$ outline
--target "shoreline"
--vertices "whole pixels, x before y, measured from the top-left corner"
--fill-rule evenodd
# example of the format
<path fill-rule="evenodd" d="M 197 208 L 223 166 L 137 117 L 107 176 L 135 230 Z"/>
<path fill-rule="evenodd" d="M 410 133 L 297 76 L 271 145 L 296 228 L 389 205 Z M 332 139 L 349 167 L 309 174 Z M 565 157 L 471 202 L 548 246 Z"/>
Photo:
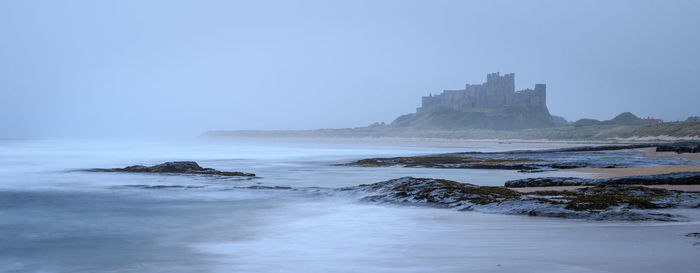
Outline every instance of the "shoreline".
<path fill-rule="evenodd" d="M 290 131 L 291 133 L 283 131 L 234 131 L 233 133 L 227 134 L 215 134 L 218 132 L 206 132 L 196 137 L 202 139 L 226 141 L 240 139 L 280 139 L 317 140 L 321 139 L 336 140 L 388 140 L 435 141 L 476 142 L 502 142 L 525 143 L 537 143 L 541 144 L 554 143 L 583 144 L 595 145 L 600 144 L 630 144 L 653 143 L 670 143 L 686 141 L 700 141 L 700 137 L 674 137 L 652 138 L 625 138 L 603 139 L 558 139 L 536 138 L 499 138 L 495 137 L 475 138 L 463 137 L 447 134 L 431 136 L 427 135 L 385 135 L 359 134 L 355 135 L 345 134 L 329 134 L 325 135 L 321 134 L 303 134 L 307 131 Z M 294 132 L 300 132 L 295 135 Z"/>
<path fill-rule="evenodd" d="M 318 137 L 327 138 L 381 138 L 388 137 L 411 138 L 432 138 L 470 140 L 483 140 L 496 139 L 502 141 L 534 140 L 539 141 L 569 141 L 619 143 L 642 143 L 655 142 L 666 143 L 682 141 L 700 141 L 700 126 L 700 122 L 666 122 L 655 125 L 607 125 L 575 126 L 571 125 L 556 127 L 503 130 L 469 128 L 457 129 L 419 129 L 407 127 L 385 126 L 373 126 L 349 128 L 332 128 L 289 130 L 211 130 L 200 133 L 200 137 L 221 139 L 242 137 L 269 138 L 289 137 L 294 138 L 314 138 Z"/>
<path fill-rule="evenodd" d="M 655 143 L 656 142 L 644 141 L 604 140 L 558 140 L 536 139 L 499 139 L 495 138 L 479 139 L 448 137 L 422 137 L 400 136 L 308 136 L 278 135 L 270 134 L 261 136 L 253 135 L 207 136 L 200 136 L 199 139 L 218 142 L 243 141 L 268 142 L 277 142 L 282 141 L 294 143 L 310 143 L 315 144 L 321 142 L 331 144 L 362 144 L 385 145 L 396 145 L 414 147 L 452 148 L 457 149 L 482 148 L 502 150 L 506 151 L 510 149 L 516 150 L 525 149 L 550 149 L 569 148 L 583 146 L 629 145 Z M 468 152 L 473 150 L 461 150 L 456 152 Z"/>

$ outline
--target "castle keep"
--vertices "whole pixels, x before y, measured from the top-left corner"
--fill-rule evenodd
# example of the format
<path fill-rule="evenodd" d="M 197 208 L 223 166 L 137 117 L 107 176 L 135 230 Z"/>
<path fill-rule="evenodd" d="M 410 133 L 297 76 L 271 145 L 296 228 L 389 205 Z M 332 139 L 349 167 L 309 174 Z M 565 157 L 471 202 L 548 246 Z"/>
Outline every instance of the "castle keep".
<path fill-rule="evenodd" d="M 514 73 L 506 74 L 502 76 L 498 73 L 487 74 L 487 81 L 482 84 L 466 84 L 465 89 L 461 90 L 444 90 L 441 94 L 422 97 L 422 106 L 416 109 L 418 113 L 428 110 L 438 108 L 449 108 L 456 111 L 465 112 L 486 108 L 496 108 L 519 107 L 546 108 L 546 84 L 536 84 L 534 89 L 527 89 L 515 91 L 514 80 Z"/>

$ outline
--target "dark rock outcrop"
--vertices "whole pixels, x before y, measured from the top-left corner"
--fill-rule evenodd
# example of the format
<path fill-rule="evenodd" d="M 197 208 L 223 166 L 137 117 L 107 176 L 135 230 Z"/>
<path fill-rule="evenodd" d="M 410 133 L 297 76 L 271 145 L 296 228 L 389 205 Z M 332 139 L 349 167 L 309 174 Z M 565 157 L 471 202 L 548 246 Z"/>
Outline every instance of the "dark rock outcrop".
<path fill-rule="evenodd" d="M 700 143 L 694 142 L 691 142 L 687 143 L 680 143 L 657 145 L 656 150 L 656 152 L 675 152 L 679 154 L 682 153 L 696 153 L 700 152 Z"/>
<path fill-rule="evenodd" d="M 383 182 L 342 189 L 347 190 L 354 190 L 365 194 L 364 201 L 436 206 L 461 210 L 470 210 L 488 213 L 513 214 L 598 220 L 623 220 L 632 221 L 645 220 L 672 221 L 683 220 L 682 216 L 665 213 L 650 209 L 681 207 L 697 207 L 700 203 L 700 193 L 687 193 L 625 185 L 602 185 L 570 191 L 522 193 L 502 187 L 493 187 L 481 186 L 440 179 L 404 177 Z"/>
<path fill-rule="evenodd" d="M 211 168 L 204 168 L 195 162 L 193 161 L 174 161 L 172 162 L 167 162 L 157 165 L 151 166 L 135 165 L 122 168 L 106 168 L 108 169 L 101 168 L 89 169 L 86 171 L 99 172 L 121 172 L 144 173 L 159 173 L 182 174 L 199 174 L 206 175 L 229 176 L 256 177 L 254 173 L 234 172 L 221 171 Z"/>
<path fill-rule="evenodd" d="M 688 164 L 686 160 L 678 158 L 655 158 L 634 156 L 636 152 L 631 149 L 654 147 L 658 144 L 635 144 L 628 145 L 585 146 L 559 149 L 511 151 L 501 152 L 465 152 L 433 155 L 362 159 L 352 162 L 337 165 L 367 167 L 381 167 L 392 166 L 438 168 L 471 169 L 495 169 L 518 170 L 525 172 L 532 172 L 589 167 L 596 168 L 642 167 L 658 165 Z"/>
<path fill-rule="evenodd" d="M 609 178 L 601 178 L 591 179 L 571 177 L 553 177 L 531 178 L 513 180 L 505 182 L 505 187 L 511 188 L 526 187 L 539 187 L 562 186 L 575 186 L 598 185 L 662 185 L 666 184 L 671 185 L 696 185 L 700 184 L 700 172 L 680 172 L 678 173 L 662 174 L 643 176 L 632 176 Z"/>

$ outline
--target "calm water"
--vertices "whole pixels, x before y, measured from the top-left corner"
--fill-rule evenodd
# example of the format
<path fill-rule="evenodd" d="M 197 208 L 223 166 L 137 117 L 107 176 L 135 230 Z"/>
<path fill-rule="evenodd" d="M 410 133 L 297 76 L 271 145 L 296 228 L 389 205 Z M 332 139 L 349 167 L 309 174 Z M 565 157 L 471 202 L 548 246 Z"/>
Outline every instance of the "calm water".
<path fill-rule="evenodd" d="M 448 143 L 378 142 L 303 141 L 267 142 L 244 140 L 224 142 L 202 142 L 70 141 L 0 141 L 0 272 L 437 272 L 696 272 L 700 262 L 700 247 L 692 245 L 699 240 L 683 236 L 690 232 L 700 232 L 700 213 L 696 210 L 675 211 L 690 217 L 691 221 L 680 223 L 618 223 L 485 214 L 430 208 L 392 206 L 358 202 L 355 197 L 324 193 L 327 189 L 375 182 L 405 176 L 444 178 L 484 185 L 501 185 L 505 180 L 533 176 L 572 175 L 564 172 L 529 174 L 497 170 L 441 170 L 417 168 L 373 168 L 339 167 L 330 164 L 367 157 L 421 154 L 461 151 L 494 151 L 519 148 L 517 144 L 505 145 L 477 143 L 458 148 Z M 120 167 L 136 164 L 154 164 L 174 160 L 195 160 L 205 167 L 256 173 L 264 178 L 252 180 L 216 179 L 210 177 L 144 174 L 88 173 L 76 170 L 97 167 Z M 199 187 L 186 189 L 141 189 L 132 185 L 178 185 Z M 303 190 L 247 189 L 256 186 L 287 186 Z M 318 192 L 308 187 L 321 187 Z"/>

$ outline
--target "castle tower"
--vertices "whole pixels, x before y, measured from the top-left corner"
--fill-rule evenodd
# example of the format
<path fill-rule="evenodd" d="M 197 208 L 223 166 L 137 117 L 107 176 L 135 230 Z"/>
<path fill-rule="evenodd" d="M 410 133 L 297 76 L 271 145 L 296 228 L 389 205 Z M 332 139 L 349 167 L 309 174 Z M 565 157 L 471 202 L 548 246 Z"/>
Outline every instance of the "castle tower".
<path fill-rule="evenodd" d="M 487 81 L 484 85 L 487 91 L 494 94 L 507 95 L 512 93 L 515 91 L 514 82 L 514 73 L 506 74 L 505 73 L 502 77 L 499 72 L 487 74 Z"/>
<path fill-rule="evenodd" d="M 538 92 L 545 92 L 546 94 L 546 84 L 535 84 L 535 91 Z"/>
<path fill-rule="evenodd" d="M 534 95 L 534 97 L 530 104 L 533 106 L 542 107 L 546 107 L 546 84 L 535 84 Z"/>

